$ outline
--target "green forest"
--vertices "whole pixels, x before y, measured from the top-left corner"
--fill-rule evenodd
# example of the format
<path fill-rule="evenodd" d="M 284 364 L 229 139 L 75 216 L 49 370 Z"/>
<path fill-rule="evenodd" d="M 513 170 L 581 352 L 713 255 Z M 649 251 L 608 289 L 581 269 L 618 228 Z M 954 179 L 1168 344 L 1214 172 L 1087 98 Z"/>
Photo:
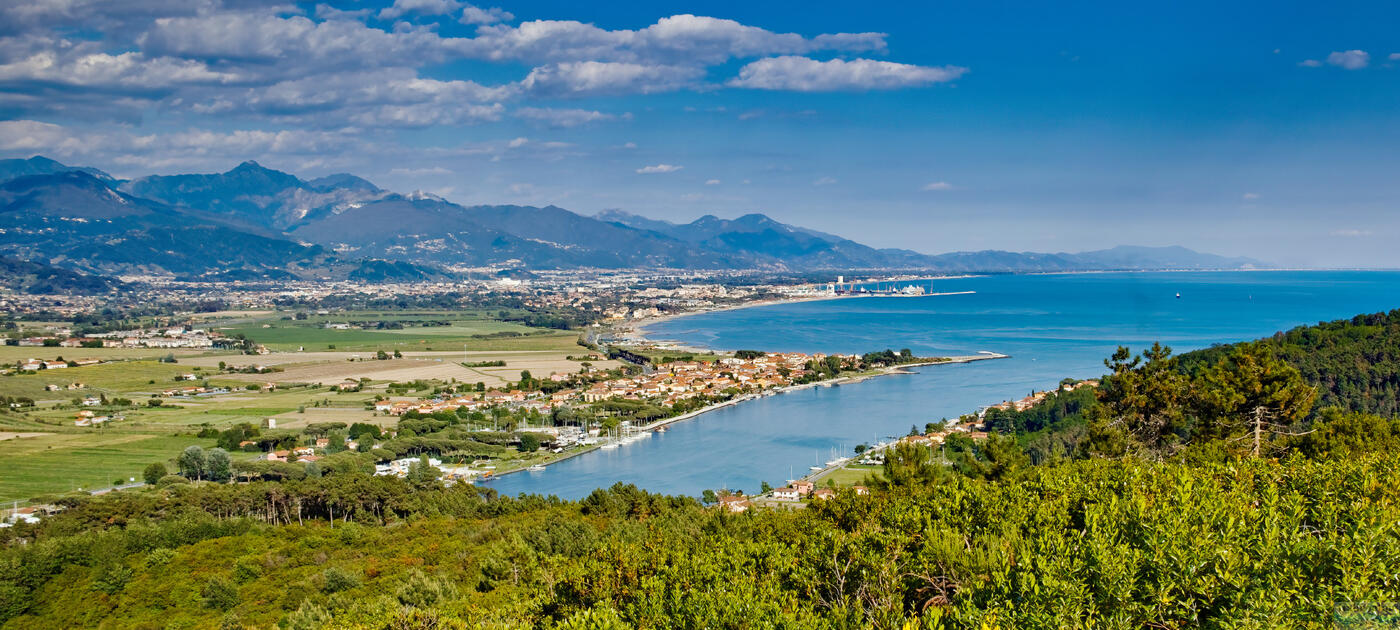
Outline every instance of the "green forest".
<path fill-rule="evenodd" d="M 952 435 L 937 449 L 905 443 L 890 451 L 867 497 L 846 490 L 800 510 L 751 510 L 733 515 L 690 498 L 658 495 L 620 484 L 577 501 L 499 495 L 467 485 L 445 487 L 426 474 L 404 480 L 369 476 L 357 467 L 327 467 L 321 476 L 245 483 L 167 483 L 103 496 L 65 495 L 61 511 L 37 524 L 0 529 L 0 616 L 5 628 L 1029 628 L 1183 628 L 1394 627 L 1400 619 L 1400 424 L 1395 414 L 1400 310 L 1287 331 L 1271 338 L 1177 355 L 1161 346 L 1112 354 L 1100 386 L 1061 391 L 1026 411 L 988 410 L 985 441 Z"/>

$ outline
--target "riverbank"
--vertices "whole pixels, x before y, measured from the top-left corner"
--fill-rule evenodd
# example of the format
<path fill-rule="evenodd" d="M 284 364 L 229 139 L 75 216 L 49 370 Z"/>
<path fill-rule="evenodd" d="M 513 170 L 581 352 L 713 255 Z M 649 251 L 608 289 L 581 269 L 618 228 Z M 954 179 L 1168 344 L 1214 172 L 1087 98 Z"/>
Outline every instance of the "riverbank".
<path fill-rule="evenodd" d="M 820 387 L 832 387 L 857 384 L 879 376 L 907 374 L 914 374 L 911 369 L 921 367 L 961 364 L 987 360 L 1010 358 L 1010 355 L 983 351 L 978 354 L 931 358 L 927 360 L 892 366 L 870 371 L 819 381 L 775 388 L 756 393 L 747 394 L 716 403 L 676 416 L 660 419 L 635 429 L 640 432 L 651 432 L 668 425 L 692 419 L 713 411 L 769 396 L 782 394 Z M 609 442 L 601 442 L 572 452 L 560 454 L 556 457 L 543 462 L 533 462 L 529 464 L 547 467 L 600 449 Z M 497 472 L 488 479 L 484 478 L 476 481 L 489 483 L 489 479 L 496 479 L 528 470 L 530 466 L 522 466 L 510 470 Z"/>

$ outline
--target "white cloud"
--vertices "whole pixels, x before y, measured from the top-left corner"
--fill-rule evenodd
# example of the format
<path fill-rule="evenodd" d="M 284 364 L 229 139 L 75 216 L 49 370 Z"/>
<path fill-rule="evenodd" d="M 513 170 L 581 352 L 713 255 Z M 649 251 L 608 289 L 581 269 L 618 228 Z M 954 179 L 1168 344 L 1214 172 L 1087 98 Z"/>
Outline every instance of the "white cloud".
<path fill-rule="evenodd" d="M 1369 230 L 1351 229 L 1342 229 L 1332 231 L 1329 235 L 1336 237 L 1349 237 L 1351 238 L 1366 237 L 1373 235 L 1373 232 Z"/>
<path fill-rule="evenodd" d="M 683 166 L 661 163 L 663 164 L 651 165 L 636 169 L 636 173 L 641 174 L 648 174 L 669 173 L 678 171 L 684 168 Z"/>
<path fill-rule="evenodd" d="M 468 4 L 463 7 L 462 16 L 459 21 L 464 24 L 473 25 L 485 25 L 513 21 L 515 17 L 513 14 L 498 7 L 492 7 L 484 9 Z"/>
<path fill-rule="evenodd" d="M 380 11 L 378 17 L 382 20 L 392 20 L 407 14 L 432 15 L 449 15 L 463 6 L 456 0 L 395 0 L 393 5 Z"/>
<path fill-rule="evenodd" d="M 1309 59 L 1299 62 L 1298 66 L 1313 68 L 1320 67 L 1324 64 L 1321 61 L 1313 59 Z"/>
<path fill-rule="evenodd" d="M 89 160 L 96 158 L 115 164 L 149 169 L 178 168 L 185 172 L 201 168 L 227 168 L 232 160 L 240 161 L 245 159 L 274 160 L 297 156 L 312 156 L 353 151 L 372 151 L 372 145 L 355 133 L 335 131 L 282 130 L 276 131 L 254 130 L 216 131 L 194 128 L 177 132 L 140 135 L 127 130 L 111 131 L 88 131 L 30 120 L 0 121 L 0 151 L 23 152 L 39 152 L 62 158 Z"/>
<path fill-rule="evenodd" d="M 794 33 L 777 33 L 726 19 L 684 14 L 660 19 L 657 23 L 639 30 L 606 30 L 590 24 L 564 20 L 537 20 L 513 26 L 500 25 L 480 27 L 476 38 L 460 42 L 462 50 L 473 56 L 499 60 L 514 60 L 535 63 L 590 60 L 656 64 L 714 65 L 735 58 L 782 54 L 804 54 L 819 51 L 857 52 L 883 52 L 887 49 L 883 33 L 848 33 L 824 34 L 809 38 Z"/>
<path fill-rule="evenodd" d="M 1247 192 L 1242 195 L 1242 199 L 1246 201 L 1251 201 L 1256 200 L 1260 198 L 1260 194 L 1252 192 Z"/>
<path fill-rule="evenodd" d="M 1388 59 L 1393 61 L 1400 60 L 1400 53 L 1391 53 L 1388 55 Z"/>
<path fill-rule="evenodd" d="M 486 87 L 471 81 L 442 81 L 417 77 L 413 71 L 404 69 L 383 69 L 359 73 L 338 73 L 276 83 L 264 89 L 239 92 L 237 108 L 267 116 L 279 121 L 290 121 L 327 126 L 351 124 L 398 127 L 421 127 L 433 125 L 462 124 L 498 120 L 505 109 L 500 101 L 513 97 L 509 87 Z"/>
<path fill-rule="evenodd" d="M 510 148 L 517 148 L 521 147 L 525 145 L 529 142 L 529 139 L 524 137 L 518 137 L 508 142 L 507 145 Z"/>
<path fill-rule="evenodd" d="M 0 150 L 16 152 L 32 152 L 45 151 L 57 154 L 70 154 L 82 146 L 81 140 L 60 125 L 30 120 L 8 120 L 0 122 Z"/>
<path fill-rule="evenodd" d="M 567 62 L 536 67 L 519 83 L 524 92 L 537 96 L 581 96 L 603 94 L 636 93 L 644 94 L 677 90 L 694 84 L 705 73 L 702 68 L 686 66 L 658 66 L 619 62 L 584 61 L 580 62 Z"/>
<path fill-rule="evenodd" d="M 722 180 L 716 179 L 710 179 L 705 182 L 705 185 L 710 186 L 720 185 Z"/>
<path fill-rule="evenodd" d="M 1349 51 L 1334 52 L 1330 53 L 1327 58 L 1328 64 L 1350 70 L 1355 70 L 1364 68 L 1369 64 L 1370 56 L 1366 51 L 1360 50 L 1347 50 Z"/>
<path fill-rule="evenodd" d="M 592 110 L 525 107 L 514 111 L 515 116 L 552 127 L 569 128 L 597 122 L 612 121 L 620 118 L 629 119 L 631 114 L 616 115 Z"/>
<path fill-rule="evenodd" d="M 820 61 L 799 56 L 783 56 L 757 60 L 741 68 L 738 77 L 727 83 L 734 87 L 776 90 L 816 91 L 838 91 L 888 89 L 925 86 L 954 80 L 966 73 L 968 69 L 955 66 L 929 67 L 866 59 Z"/>
<path fill-rule="evenodd" d="M 138 52 L 130 52 L 113 55 L 105 53 L 84 54 L 80 52 L 67 55 L 46 51 L 0 65 L 0 81 L 41 81 L 75 86 L 96 87 L 127 87 L 145 90 L 158 90 L 182 84 L 214 84 L 239 82 L 240 75 L 213 71 L 206 64 L 196 61 L 163 57 L 149 58 Z"/>
<path fill-rule="evenodd" d="M 954 186 L 945 181 L 936 181 L 924 185 L 921 190 L 926 191 L 946 191 L 953 190 Z"/>
<path fill-rule="evenodd" d="M 501 120 L 507 103 L 546 98 L 652 93 L 706 88 L 709 67 L 739 59 L 792 54 L 885 52 L 883 33 L 830 33 L 811 36 L 771 31 L 732 20 L 685 14 L 662 18 L 645 28 L 611 30 L 571 20 L 537 20 L 512 26 L 509 11 L 455 0 L 396 0 L 388 8 L 344 10 L 325 3 L 303 8 L 278 0 L 33 0 L 0 4 L 0 79 L 8 88 L 0 95 L 0 107 L 18 117 L 66 115 L 79 119 L 116 118 L 132 122 L 147 120 L 153 108 L 199 116 L 226 115 L 280 125 L 416 127 L 471 124 Z M 523 80 L 490 86 L 471 81 L 422 77 L 423 68 L 460 59 L 518 62 L 533 66 Z M 579 109 L 553 110 L 523 106 L 518 117 L 557 128 L 630 116 Z M 474 37 L 443 36 L 434 25 L 380 22 L 415 16 L 451 16 L 479 26 Z M 61 28 L 102 35 L 78 38 Z M 809 82 L 796 89 L 824 89 Z M 857 59 L 856 65 L 886 63 Z M 892 64 L 906 71 L 918 67 Z"/>
<path fill-rule="evenodd" d="M 833 184 L 837 183 L 837 179 L 830 177 L 821 177 L 813 182 L 813 186 L 824 186 Z"/>

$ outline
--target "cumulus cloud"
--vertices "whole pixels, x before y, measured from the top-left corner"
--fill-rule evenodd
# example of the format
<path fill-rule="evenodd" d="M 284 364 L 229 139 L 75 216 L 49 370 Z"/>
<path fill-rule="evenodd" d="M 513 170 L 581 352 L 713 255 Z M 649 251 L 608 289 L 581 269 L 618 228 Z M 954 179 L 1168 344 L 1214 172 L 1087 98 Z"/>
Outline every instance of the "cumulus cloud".
<path fill-rule="evenodd" d="M 937 181 L 926 184 L 922 188 L 923 191 L 945 191 L 952 190 L 954 187 L 949 183 L 945 181 Z"/>
<path fill-rule="evenodd" d="M 782 54 L 804 54 L 819 51 L 855 52 L 882 52 L 886 50 L 885 33 L 848 33 L 824 34 L 809 38 L 794 33 L 778 33 L 726 19 L 683 14 L 660 19 L 656 24 L 637 30 L 609 30 L 576 21 L 540 20 L 522 23 L 517 26 L 498 25 L 480 28 L 476 38 L 455 43 L 465 53 L 482 58 L 540 63 L 588 60 L 659 64 L 687 64 L 714 65 L 730 59 Z"/>
<path fill-rule="evenodd" d="M 212 71 L 206 64 L 196 61 L 164 57 L 148 58 L 139 52 L 130 52 L 114 55 L 103 53 L 82 54 L 62 54 L 46 51 L 0 65 L 0 81 L 32 80 L 74 86 L 99 87 L 127 87 L 142 90 L 158 90 L 181 84 L 215 84 L 240 82 L 239 74 Z"/>
<path fill-rule="evenodd" d="M 354 20 L 327 20 L 319 23 L 303 16 L 282 17 L 271 13 L 226 13 L 157 19 L 137 41 L 144 52 L 151 55 L 196 59 L 221 65 L 255 69 L 271 77 L 297 77 L 328 69 L 394 66 L 414 66 L 447 60 L 451 55 L 450 42 L 424 26 L 389 31 L 371 27 Z"/>
<path fill-rule="evenodd" d="M 52 152 L 77 140 L 71 129 L 39 126 L 66 120 L 86 125 L 99 118 L 144 123 L 158 111 L 161 124 L 192 124 L 183 136 L 164 131 L 143 136 L 124 131 L 82 136 L 96 152 L 132 151 L 131 159 L 152 166 L 156 150 L 169 150 L 174 161 L 212 159 L 212 150 L 247 151 L 240 158 L 293 150 L 293 141 L 308 147 L 363 147 L 355 140 L 377 130 L 490 123 L 510 117 L 555 129 L 628 119 L 632 115 L 587 108 L 548 107 L 538 100 L 652 93 L 716 87 L 708 77 L 715 65 L 752 61 L 733 83 L 742 87 L 805 90 L 894 88 L 951 80 L 965 71 L 868 60 L 816 62 L 803 55 L 886 53 L 884 33 L 783 33 L 724 19 L 681 13 L 636 29 L 610 29 L 571 20 L 536 20 L 517 24 L 509 10 L 457 0 L 395 0 L 388 8 L 346 8 L 281 0 L 32 0 L 0 3 L 0 107 L 13 118 L 45 119 L 47 123 L 6 121 L 7 143 L 32 145 L 35 152 Z M 523 79 L 486 84 L 437 72 L 460 59 L 519 64 L 529 68 Z M 448 19 L 476 26 L 471 36 L 444 35 L 437 27 Z M 513 150 L 500 142 L 472 149 L 498 158 Z M 563 154 L 563 148 L 533 141 L 528 149 Z M 300 135 L 278 135 L 258 128 L 282 128 Z M 249 130 L 214 132 L 200 127 L 226 129 L 233 124 Z M 210 140 L 206 151 L 184 141 Z"/>
<path fill-rule="evenodd" d="M 687 66 L 666 66 L 619 62 L 582 61 L 551 64 L 534 68 L 519 84 L 525 93 L 544 97 L 631 93 L 643 94 L 672 91 L 691 85 L 704 74 L 704 69 Z"/>
<path fill-rule="evenodd" d="M 854 91 L 925 86 L 954 80 L 966 73 L 968 69 L 955 66 L 930 67 L 866 59 L 820 61 L 800 56 L 781 56 L 754 61 L 740 69 L 739 76 L 727 83 L 734 87 L 772 90 L 819 91 Z"/>
<path fill-rule="evenodd" d="M 1312 59 L 1307 59 L 1299 62 L 1299 66 L 1312 68 L 1321 67 L 1323 64 L 1323 62 L 1318 60 Z"/>
<path fill-rule="evenodd" d="M 1242 195 L 1242 199 L 1246 201 L 1251 201 L 1256 200 L 1260 198 L 1260 194 L 1252 192 L 1247 192 Z"/>
<path fill-rule="evenodd" d="M 1350 70 L 1355 70 L 1364 68 L 1369 64 L 1370 56 L 1366 51 L 1360 50 L 1350 50 L 1330 53 L 1327 58 L 1328 64 Z"/>
<path fill-rule="evenodd" d="M 716 179 L 710 179 L 705 182 L 705 185 L 710 186 L 720 185 L 722 180 Z"/>
<path fill-rule="evenodd" d="M 31 120 L 0 121 L 0 151 L 23 152 L 41 152 L 63 158 L 76 157 L 107 156 L 112 163 L 149 169 L 159 169 L 174 166 L 184 169 L 207 167 L 226 168 L 229 157 L 270 159 L 344 152 L 354 146 L 365 151 L 370 145 L 356 134 L 340 131 L 283 130 L 276 131 L 254 130 L 217 131 L 195 128 L 169 133 L 138 134 L 125 129 L 116 131 L 91 131 Z"/>
<path fill-rule="evenodd" d="M 417 127 L 446 124 L 462 124 L 498 120 L 506 108 L 499 102 L 511 97 L 512 90 L 507 87 L 486 87 L 471 81 L 443 81 L 418 77 L 409 69 L 384 69 L 362 73 L 344 73 L 279 82 L 262 90 L 243 92 L 238 105 L 240 109 L 288 122 L 367 125 L 401 127 Z"/>
<path fill-rule="evenodd" d="M 636 170 L 636 173 L 641 174 L 655 174 L 676 172 L 684 168 L 681 166 L 662 163 L 661 164 L 645 166 Z"/>
<path fill-rule="evenodd" d="M 830 177 L 821 177 L 813 182 L 813 186 L 824 186 L 833 184 L 837 183 L 837 179 Z"/>
<path fill-rule="evenodd" d="M 513 14 L 498 7 L 481 8 L 468 4 L 463 7 L 462 15 L 459 20 L 462 24 L 475 25 L 487 25 L 502 22 L 508 22 L 515 19 Z"/>
<path fill-rule="evenodd" d="M 1391 53 L 1388 55 L 1388 59 L 1393 61 L 1400 60 L 1400 53 Z"/>

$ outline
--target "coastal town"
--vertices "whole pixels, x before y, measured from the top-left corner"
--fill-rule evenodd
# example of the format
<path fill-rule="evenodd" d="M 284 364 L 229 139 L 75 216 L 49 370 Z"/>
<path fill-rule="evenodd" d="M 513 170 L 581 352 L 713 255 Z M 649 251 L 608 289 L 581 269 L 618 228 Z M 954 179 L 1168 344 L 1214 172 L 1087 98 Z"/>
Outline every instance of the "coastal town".
<path fill-rule="evenodd" d="M 183 418 L 213 437 L 212 418 L 231 417 L 272 437 L 229 443 L 238 478 L 293 474 L 290 467 L 267 471 L 269 464 L 304 468 L 346 452 L 373 455 L 376 474 L 407 477 L 412 469 L 431 470 L 442 481 L 475 483 L 522 471 L 536 471 L 592 451 L 624 448 L 676 423 L 750 400 L 805 388 L 838 385 L 927 365 L 1004 358 L 993 351 L 958 357 L 918 357 L 908 350 L 847 354 L 698 349 L 651 337 L 647 326 L 679 316 L 720 310 L 863 295 L 931 298 L 931 280 L 891 276 L 852 281 L 840 276 L 805 282 L 777 279 L 764 284 L 723 272 L 587 272 L 534 273 L 530 278 L 378 285 L 350 283 L 203 283 L 143 278 L 144 301 L 187 306 L 157 315 L 64 322 L 64 313 L 92 312 L 82 296 L 0 295 L 0 307 L 31 309 L 41 302 L 48 319 L 12 321 L 4 334 L 12 362 L 0 368 L 0 376 L 43 389 L 7 398 L 10 410 L 40 417 L 37 429 L 61 423 L 83 432 L 132 431 L 156 418 Z M 421 452 L 422 427 L 448 441 Z M 375 436 L 344 434 L 353 426 L 379 426 Z M 428 299 L 433 306 L 416 312 L 405 301 Z M 510 351 L 510 344 L 527 343 L 550 350 Z M 441 348 L 451 339 L 467 349 L 458 355 Z M 398 302 L 391 307 L 376 301 L 389 290 Z M 464 323 L 458 313 L 480 313 Z"/>

